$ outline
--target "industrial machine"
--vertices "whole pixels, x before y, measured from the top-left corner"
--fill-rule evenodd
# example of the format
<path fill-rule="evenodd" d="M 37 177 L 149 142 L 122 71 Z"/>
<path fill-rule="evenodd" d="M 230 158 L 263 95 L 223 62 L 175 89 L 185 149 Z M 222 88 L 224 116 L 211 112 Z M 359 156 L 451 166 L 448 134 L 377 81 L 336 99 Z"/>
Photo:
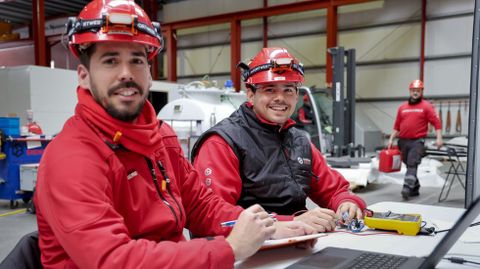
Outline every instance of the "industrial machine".
<path fill-rule="evenodd" d="M 52 139 L 44 136 L 26 137 L 19 136 L 19 117 L 0 117 L 0 127 L 1 131 L 0 144 L 0 151 L 2 158 L 0 158 L 0 199 L 10 201 L 10 207 L 14 208 L 18 206 L 18 200 L 21 199 L 26 203 L 30 202 L 32 197 L 36 180 L 36 169 L 46 146 Z"/>
<path fill-rule="evenodd" d="M 170 124 L 177 134 L 184 153 L 188 157 L 197 138 L 205 131 L 221 120 L 227 117 L 237 109 L 247 99 L 245 92 L 235 92 L 232 88 L 228 87 L 221 89 L 216 86 L 216 84 L 209 81 L 194 81 L 178 89 L 181 97 L 166 104 L 160 111 L 157 116 L 160 119 L 165 121 Z"/>
<path fill-rule="evenodd" d="M 356 114 L 355 107 L 355 49 L 346 50 L 342 47 L 328 48 L 333 64 L 333 79 L 331 87 L 322 89 L 313 87 L 301 87 L 299 93 L 299 101 L 297 104 L 297 113 L 292 116 L 299 123 L 298 127 L 303 128 L 310 136 L 313 143 L 319 148 L 322 153 L 337 157 L 347 156 L 352 157 L 360 157 L 365 155 L 365 151 L 373 151 L 378 146 L 377 143 L 382 140 L 382 134 L 380 130 L 367 116 L 362 113 Z M 302 108 L 310 111 L 311 122 L 302 123 L 299 111 Z"/>

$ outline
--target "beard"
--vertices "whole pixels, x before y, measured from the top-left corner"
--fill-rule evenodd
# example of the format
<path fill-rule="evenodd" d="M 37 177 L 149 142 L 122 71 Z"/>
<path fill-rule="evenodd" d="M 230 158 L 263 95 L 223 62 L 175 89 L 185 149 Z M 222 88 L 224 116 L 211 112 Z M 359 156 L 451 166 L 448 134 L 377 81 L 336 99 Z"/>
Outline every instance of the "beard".
<path fill-rule="evenodd" d="M 411 105 L 418 104 L 423 98 L 423 96 L 421 96 L 417 98 L 409 97 L 408 102 Z"/>
<path fill-rule="evenodd" d="M 107 105 L 105 109 L 109 115 L 121 121 L 127 122 L 131 122 L 137 118 L 140 115 L 144 105 L 146 101 L 146 99 L 144 99 L 135 109 L 134 111 L 121 111 L 115 108 L 115 106 L 110 103 L 107 103 Z"/>
<path fill-rule="evenodd" d="M 98 93 L 96 88 L 92 83 L 92 93 L 96 102 L 103 106 L 107 113 L 114 118 L 126 122 L 131 122 L 137 118 L 141 113 L 146 101 L 146 97 L 131 111 L 125 110 L 121 110 L 115 107 L 113 103 L 109 101 L 108 97 L 110 97 L 114 94 L 116 90 L 123 88 L 136 88 L 139 92 L 140 95 L 143 95 L 143 90 L 136 82 L 130 81 L 128 82 L 124 82 L 109 89 L 107 93 L 107 98 L 102 98 Z"/>

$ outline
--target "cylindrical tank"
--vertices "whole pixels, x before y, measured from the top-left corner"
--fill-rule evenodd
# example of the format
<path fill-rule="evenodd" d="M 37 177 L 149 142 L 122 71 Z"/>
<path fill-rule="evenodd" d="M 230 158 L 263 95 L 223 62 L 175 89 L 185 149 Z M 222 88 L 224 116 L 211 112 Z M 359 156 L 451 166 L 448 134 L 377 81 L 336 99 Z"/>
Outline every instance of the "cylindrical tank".
<path fill-rule="evenodd" d="M 185 154 L 189 156 L 190 150 L 199 135 L 234 112 L 241 104 L 247 100 L 245 92 L 236 92 L 231 89 L 222 89 L 214 87 L 206 87 L 204 83 L 200 81 L 195 81 L 188 84 L 183 88 L 180 89 L 182 98 L 173 101 L 165 105 L 156 117 L 169 123 L 177 134 Z"/>

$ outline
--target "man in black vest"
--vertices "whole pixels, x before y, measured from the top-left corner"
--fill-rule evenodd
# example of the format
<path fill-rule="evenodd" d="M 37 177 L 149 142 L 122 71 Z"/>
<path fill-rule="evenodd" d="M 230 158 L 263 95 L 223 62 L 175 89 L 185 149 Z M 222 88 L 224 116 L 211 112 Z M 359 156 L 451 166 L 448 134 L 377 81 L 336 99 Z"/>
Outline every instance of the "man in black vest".
<path fill-rule="evenodd" d="M 304 82 L 304 73 L 302 64 L 283 48 L 265 48 L 248 64 L 242 63 L 238 64 L 243 70 L 242 77 L 246 84 L 248 101 L 230 116 L 202 134 L 193 148 L 192 157 L 195 166 L 204 184 L 229 203 L 236 204 L 246 208 L 256 202 L 270 212 L 277 213 L 277 220 L 299 220 L 311 226 L 318 232 L 332 231 L 335 227 L 337 219 L 347 213 L 349 219 L 363 217 L 362 212 L 366 205 L 363 200 L 349 191 L 349 183 L 337 172 L 329 168 L 321 154 L 302 132 L 292 126 L 296 123 L 290 117 L 294 112 L 298 97 L 298 87 Z M 312 210 L 306 210 L 306 200 L 309 196 L 319 207 Z"/>

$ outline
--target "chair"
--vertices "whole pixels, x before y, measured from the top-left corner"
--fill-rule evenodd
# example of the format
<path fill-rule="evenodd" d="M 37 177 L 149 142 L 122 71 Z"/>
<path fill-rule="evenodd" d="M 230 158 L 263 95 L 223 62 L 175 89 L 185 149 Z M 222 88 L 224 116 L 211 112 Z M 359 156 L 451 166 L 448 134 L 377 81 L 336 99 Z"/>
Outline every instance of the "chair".
<path fill-rule="evenodd" d="M 447 176 L 446 178 L 438 199 L 438 202 L 442 202 L 447 199 L 455 179 L 457 179 L 461 186 L 465 189 L 465 185 L 459 176 L 466 175 L 466 171 L 459 157 L 467 157 L 466 153 L 457 152 L 454 147 L 447 147 L 447 154 L 448 158 L 447 161 L 451 164 L 447 172 L 446 171 Z"/>
<path fill-rule="evenodd" d="M 455 179 L 457 179 L 461 186 L 465 189 L 465 185 L 460 176 L 466 176 L 466 170 L 463 165 L 460 158 L 468 156 L 466 152 L 458 151 L 455 149 L 459 146 L 452 146 L 446 145 L 446 150 L 442 149 L 443 150 L 431 149 L 426 149 L 426 155 L 446 157 L 446 161 L 450 163 L 450 165 L 447 172 L 445 172 L 447 176 L 441 190 L 438 200 L 438 202 L 443 202 L 448 198 L 449 194 Z"/>
<path fill-rule="evenodd" d="M 24 235 L 19 241 L 14 248 L 0 264 L 0 269 L 30 269 L 43 268 L 41 262 L 40 253 L 40 249 L 38 243 L 38 232 L 36 231 L 31 233 Z"/>

